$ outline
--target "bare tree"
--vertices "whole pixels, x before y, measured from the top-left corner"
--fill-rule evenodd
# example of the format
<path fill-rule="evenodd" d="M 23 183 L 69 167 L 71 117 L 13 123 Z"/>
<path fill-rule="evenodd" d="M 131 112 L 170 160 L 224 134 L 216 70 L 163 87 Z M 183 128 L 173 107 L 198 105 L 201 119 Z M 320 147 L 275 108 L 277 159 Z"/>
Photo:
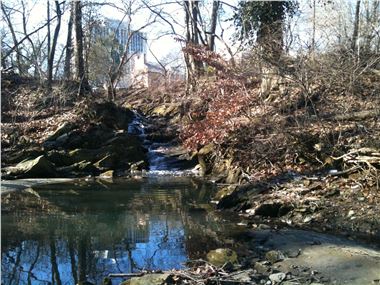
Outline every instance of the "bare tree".
<path fill-rule="evenodd" d="M 57 15 L 48 19 L 46 22 L 37 28 L 30 32 L 27 32 L 26 27 L 26 12 L 25 7 L 26 6 L 22 7 L 22 12 L 17 9 L 11 8 L 7 6 L 2 1 L 1 5 L 3 16 L 8 25 L 11 35 L 14 30 L 14 38 L 12 35 L 13 46 L 8 45 L 7 51 L 4 50 L 2 54 L 2 60 L 3 64 L 13 53 L 15 53 L 16 59 L 20 64 L 20 68 L 23 69 L 22 64 L 22 59 L 29 61 L 31 59 L 23 55 L 22 50 L 24 48 L 23 45 L 26 41 L 30 42 L 33 41 L 31 37 L 48 26 L 53 21 L 57 18 Z M 23 22 L 23 37 L 19 40 L 16 36 L 16 32 L 12 23 L 11 14 L 15 12 L 22 13 Z M 36 47 L 36 52 L 35 57 L 44 57 L 38 54 L 43 51 Z M 39 41 L 41 46 L 45 40 Z M 17 62 L 16 64 L 17 68 L 19 67 Z M 24 6 L 26 2 L 22 2 Z"/>
<path fill-rule="evenodd" d="M 73 5 L 74 9 L 74 16 L 75 38 L 75 63 L 76 71 L 75 78 L 80 84 L 78 95 L 82 96 L 84 93 L 84 91 L 89 89 L 88 80 L 85 73 L 84 58 L 83 53 L 84 49 L 83 48 L 83 39 L 82 16 L 82 5 L 81 1 L 75 1 Z"/>
<path fill-rule="evenodd" d="M 199 28 L 199 1 L 184 1 L 185 16 L 186 36 L 186 45 L 193 45 L 197 46 L 202 42 L 203 45 L 206 46 L 206 44 L 201 34 L 200 35 L 201 30 Z M 196 79 L 202 73 L 203 67 L 203 63 L 200 61 L 195 59 L 193 55 L 185 53 L 184 55 L 187 68 L 187 91 L 194 90 L 196 85 Z"/>
<path fill-rule="evenodd" d="M 359 30 L 360 12 L 360 8 L 361 0 L 359 0 L 356 2 L 355 15 L 354 26 L 353 33 L 352 37 L 351 48 L 354 53 L 356 52 L 358 37 Z"/>
<path fill-rule="evenodd" d="M 71 77 L 71 60 L 73 52 L 72 32 L 73 28 L 74 16 L 74 2 L 70 2 L 70 15 L 68 23 L 68 27 L 66 45 L 65 49 L 66 51 L 65 55 L 64 74 L 64 79 L 68 81 Z"/>
<path fill-rule="evenodd" d="M 3 17 L 4 17 L 10 31 L 12 38 L 14 46 L 14 50 L 16 51 L 16 62 L 17 68 L 20 74 L 22 74 L 23 70 L 21 62 L 21 53 L 16 35 L 16 33 L 12 23 L 11 16 L 12 12 L 13 12 L 11 8 L 5 6 L 5 5 L 2 1 L 1 4 L 1 8 L 3 13 Z M 7 56 L 2 57 L 6 59 Z"/>
<path fill-rule="evenodd" d="M 38 54 L 40 51 L 36 46 L 36 45 L 32 39 L 28 36 L 27 27 L 27 12 L 26 3 L 23 1 L 21 1 L 22 9 L 22 19 L 23 33 L 26 37 L 27 35 L 27 40 L 31 48 L 31 52 L 30 59 L 34 66 L 34 71 L 33 76 L 36 78 L 41 78 L 42 73 L 40 65 L 38 62 Z"/>
<path fill-rule="evenodd" d="M 47 87 L 49 91 L 51 88 L 53 77 L 53 68 L 54 58 L 56 50 L 57 42 L 61 24 L 62 11 L 61 10 L 60 5 L 58 1 L 55 1 L 55 5 L 57 18 L 57 24 L 54 33 L 51 46 L 50 45 L 50 25 L 48 25 L 48 60 L 47 81 Z M 49 4 L 49 0 L 48 2 L 48 21 L 50 17 Z"/>
<path fill-rule="evenodd" d="M 209 51 L 210 50 L 213 51 L 215 50 L 215 35 L 217 23 L 218 15 L 218 10 L 220 5 L 220 1 L 213 1 L 212 11 L 211 16 L 211 22 L 210 29 L 208 33 L 208 42 L 207 42 Z"/>
<path fill-rule="evenodd" d="M 316 0 L 313 0 L 313 4 L 312 9 L 313 7 L 312 25 L 313 25 L 312 30 L 312 35 L 311 52 L 314 57 L 315 47 L 315 41 L 316 25 Z"/>
<path fill-rule="evenodd" d="M 213 1 L 211 8 L 200 1 L 177 1 L 176 3 L 182 6 L 184 13 L 184 23 L 179 23 L 169 14 L 164 12 L 163 9 L 157 9 L 168 3 L 153 5 L 145 3 L 146 7 L 153 13 L 157 15 L 162 21 L 170 27 L 171 33 L 179 39 L 183 39 L 186 45 L 203 46 L 210 50 L 215 50 L 215 39 L 219 39 L 227 48 L 228 52 L 232 54 L 231 50 L 223 39 L 223 36 L 216 33 L 219 14 L 219 9 L 224 5 L 229 6 L 234 9 L 235 7 L 220 1 Z M 203 63 L 187 53 L 184 53 L 184 57 L 186 65 L 187 87 L 188 91 L 195 88 L 196 78 L 203 73 L 204 67 Z M 185 34 L 184 36 L 176 30 L 176 26 L 183 27 Z M 204 12 L 211 9 L 211 17 L 208 18 Z M 177 25 L 173 25 L 174 22 Z"/>

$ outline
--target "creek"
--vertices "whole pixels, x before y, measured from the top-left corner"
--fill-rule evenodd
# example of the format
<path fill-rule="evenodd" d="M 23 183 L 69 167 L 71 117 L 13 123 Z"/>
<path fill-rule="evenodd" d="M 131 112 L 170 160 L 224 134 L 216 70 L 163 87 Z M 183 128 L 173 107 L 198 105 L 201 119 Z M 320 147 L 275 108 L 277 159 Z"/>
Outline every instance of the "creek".
<path fill-rule="evenodd" d="M 190 177 L 157 176 L 137 180 L 91 181 L 78 181 L 54 184 L 42 184 L 26 191 L 8 192 L 9 197 L 3 197 L 2 232 L 2 276 L 3 284 L 28 284 L 28 279 L 34 284 L 49 284 L 53 277 L 61 280 L 60 284 L 75 284 L 80 276 L 86 276 L 86 279 L 96 284 L 100 284 L 102 279 L 110 273 L 120 273 L 137 272 L 143 270 L 164 270 L 181 268 L 187 260 L 204 256 L 208 250 L 224 244 L 229 235 L 235 230 L 221 215 L 207 211 L 212 190 L 211 185 Z M 13 209 L 8 209 L 9 204 Z"/>
<path fill-rule="evenodd" d="M 209 251 L 221 247 L 233 248 L 244 255 L 239 256 L 240 261 L 253 263 L 247 266 L 253 268 L 255 260 L 260 262 L 267 251 L 278 250 L 284 253 L 285 259 L 273 265 L 271 270 L 290 272 L 296 268 L 300 269 L 306 267 L 317 269 L 306 273 L 326 275 L 326 284 L 370 284 L 380 279 L 380 249 L 343 238 L 313 232 L 290 229 L 274 229 L 274 225 L 252 228 L 237 215 L 215 211 L 211 203 L 215 190 L 215 185 L 189 175 L 193 171 L 184 169 L 176 157 L 166 155 L 174 145 L 164 142 L 153 142 L 147 139 L 148 120 L 137 116 L 130 126 L 128 132 L 139 136 L 148 150 L 150 170 L 127 179 L 101 179 L 97 178 L 69 180 L 19 180 L 2 182 L 2 214 L 1 218 L 2 284 L 76 284 L 78 280 L 87 280 L 95 284 L 101 284 L 104 277 L 111 273 L 127 273 L 148 270 L 166 270 L 183 268 L 186 262 L 193 259 L 204 258 Z M 112 284 L 119 284 L 120 279 L 114 279 Z"/>

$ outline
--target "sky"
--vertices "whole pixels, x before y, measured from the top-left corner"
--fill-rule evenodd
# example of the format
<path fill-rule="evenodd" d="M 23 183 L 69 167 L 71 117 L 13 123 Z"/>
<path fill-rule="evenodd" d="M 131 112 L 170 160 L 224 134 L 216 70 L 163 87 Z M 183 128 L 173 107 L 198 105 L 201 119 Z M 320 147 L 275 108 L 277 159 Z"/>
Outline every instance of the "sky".
<path fill-rule="evenodd" d="M 169 55 L 176 56 L 174 55 L 182 56 L 181 51 L 181 45 L 174 39 L 178 36 L 172 35 L 164 35 L 171 31 L 169 25 L 161 20 L 143 30 L 147 33 L 148 41 L 148 53 L 147 57 L 149 62 L 156 62 L 155 57 L 162 59 Z M 174 1 L 170 0 L 148 0 L 151 5 L 158 5 L 164 3 L 164 5 L 156 6 L 156 10 L 160 10 L 173 18 L 170 21 L 178 34 L 184 35 L 184 14 L 183 7 Z M 38 0 L 26 0 L 27 10 L 31 10 L 28 14 L 28 22 L 27 27 L 29 33 L 37 27 L 41 26 L 46 20 L 46 1 Z M 103 15 L 108 18 L 120 20 L 124 17 L 124 13 L 111 6 L 103 5 L 96 8 Z M 145 24 L 149 17 L 150 12 L 146 8 L 140 10 L 132 19 L 132 27 L 137 29 Z M 63 15 L 58 45 L 62 49 L 66 42 L 67 32 L 67 24 L 69 16 L 69 12 L 67 8 Z M 225 36 L 224 39 L 229 43 L 234 29 L 231 26 L 231 22 L 227 23 L 221 20 L 217 28 L 223 27 Z M 16 13 L 12 20 L 14 27 L 19 30 L 22 29 L 21 22 L 21 15 Z M 4 2 L 7 6 L 20 8 L 19 1 L 11 0 L 5 0 Z M 224 16 L 224 18 L 232 16 L 232 10 L 226 6 Z M 121 5 L 122 1 L 112 0 L 106 2 L 116 5 Z M 44 29 L 38 33 L 41 39 L 48 32 Z M 50 1 L 51 10 L 51 15 L 55 14 L 54 9 L 54 2 Z M 210 6 L 213 1 L 207 0 L 203 4 Z M 51 33 L 53 34 L 55 26 L 54 22 L 51 27 Z M 97 3 L 105 2 L 107 0 L 96 0 Z M 232 4 L 238 0 L 227 1 Z M 141 5 L 141 0 L 136 2 Z M 19 38 L 24 37 L 19 33 Z M 151 55 L 153 51 L 155 56 Z M 89 1 L 94 3 L 96 1 Z"/>
<path fill-rule="evenodd" d="M 171 29 L 169 25 L 157 17 L 158 22 L 148 27 L 144 31 L 147 33 L 149 50 L 148 55 L 148 60 L 155 61 L 155 59 L 150 52 L 154 53 L 157 58 L 161 59 L 171 54 L 181 54 L 181 45 L 175 39 L 178 35 L 168 34 L 166 33 L 171 33 Z M 174 1 L 166 0 L 152 0 L 148 1 L 153 5 L 158 5 L 163 3 L 163 5 L 155 7 L 155 10 L 161 11 L 171 17 L 170 21 L 178 34 L 183 36 L 185 32 L 184 27 L 184 14 L 183 7 Z M 132 26 L 137 29 L 145 24 L 150 12 L 146 9 L 142 9 L 132 20 Z M 123 18 L 124 14 L 109 6 L 104 6 L 101 10 L 102 14 L 108 17 L 120 20 Z M 229 43 L 234 30 L 231 21 L 227 22 L 222 20 L 218 26 L 219 32 L 221 25 L 225 31 L 225 40 Z M 224 5 L 224 14 L 223 18 L 231 18 L 232 14 L 232 9 Z M 213 2 L 208 0 L 202 2 L 207 7 L 206 11 L 207 13 Z M 229 4 L 237 4 L 237 0 L 229 0 Z M 120 1 L 114 1 L 114 3 L 120 3 Z"/>
<path fill-rule="evenodd" d="M 148 52 L 147 59 L 151 62 L 155 63 L 155 57 L 162 59 L 169 55 L 182 57 L 181 46 L 175 39 L 175 35 L 164 35 L 171 30 L 169 25 L 162 20 L 144 29 L 148 37 Z M 338 22 L 342 20 L 339 15 L 341 8 L 352 14 L 353 0 L 337 0 L 327 9 L 321 6 L 317 6 L 317 36 L 320 46 L 334 34 L 328 27 L 334 21 Z M 157 9 L 162 9 L 161 11 L 171 17 L 170 21 L 178 34 L 184 34 L 184 12 L 182 7 L 178 4 L 176 0 L 146 0 Z M 309 5 L 310 1 L 300 0 L 301 17 L 294 23 L 294 28 L 300 43 L 306 45 L 310 42 L 311 30 L 311 9 Z M 27 27 L 29 32 L 46 21 L 46 1 L 38 0 L 26 0 L 27 5 L 31 10 L 28 16 L 28 23 Z M 228 45 L 232 45 L 231 39 L 234 32 L 234 28 L 231 21 L 224 21 L 232 16 L 232 9 L 223 4 L 224 11 L 218 24 L 218 31 L 224 30 L 224 39 Z M 106 5 L 96 7 L 100 13 L 106 17 L 121 20 L 125 14 L 116 9 Z M 132 18 L 132 25 L 136 30 L 147 22 L 150 14 L 146 8 L 141 10 Z M 59 40 L 59 48 L 62 49 L 66 40 L 69 12 L 67 10 L 63 16 Z M 21 18 L 19 16 L 12 19 L 13 23 L 16 28 L 20 28 Z M 9 6 L 14 6 L 19 1 L 11 0 L 3 0 L 3 2 Z M 217 41 L 216 44 L 222 54 L 226 54 L 222 44 Z M 122 1 L 112 0 L 106 1 L 115 5 L 121 5 Z M 204 5 L 211 5 L 213 0 L 203 0 Z M 228 3 L 232 5 L 237 5 L 238 0 L 229 0 Z M 40 39 L 46 33 L 46 29 L 39 31 Z M 107 0 L 96 0 L 98 4 Z M 50 5 L 54 7 L 54 2 L 50 0 Z M 52 24 L 52 34 L 56 25 Z M 136 0 L 136 2 L 141 4 L 141 1 Z M 19 34 L 20 39 L 23 36 Z M 54 14 L 54 10 L 50 13 Z M 156 56 L 154 57 L 151 52 Z"/>

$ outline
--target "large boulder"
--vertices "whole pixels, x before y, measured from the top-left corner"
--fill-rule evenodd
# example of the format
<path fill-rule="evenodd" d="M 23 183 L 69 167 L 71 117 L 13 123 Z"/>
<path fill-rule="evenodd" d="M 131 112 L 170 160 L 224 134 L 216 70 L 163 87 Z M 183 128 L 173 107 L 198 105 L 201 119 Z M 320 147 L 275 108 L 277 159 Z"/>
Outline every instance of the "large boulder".
<path fill-rule="evenodd" d="M 7 175 L 16 178 L 45 178 L 56 177 L 57 173 L 54 165 L 43 155 L 41 155 L 34 159 L 29 160 L 25 160 L 19 163 L 16 166 L 7 168 Z"/>
<path fill-rule="evenodd" d="M 257 183 L 252 184 L 246 184 L 236 187 L 236 189 L 229 194 L 222 197 L 218 203 L 217 206 L 218 209 L 233 209 L 241 211 L 251 208 L 252 204 L 251 202 L 258 198 L 256 197 L 268 189 L 268 185 Z"/>
<path fill-rule="evenodd" d="M 142 160 L 146 161 L 146 149 L 142 148 L 141 142 L 138 137 L 130 135 L 124 135 L 122 136 L 118 136 L 107 141 L 102 149 L 105 150 L 113 156 L 115 160 L 119 162 L 118 164 L 129 163 L 127 164 L 138 162 Z"/>

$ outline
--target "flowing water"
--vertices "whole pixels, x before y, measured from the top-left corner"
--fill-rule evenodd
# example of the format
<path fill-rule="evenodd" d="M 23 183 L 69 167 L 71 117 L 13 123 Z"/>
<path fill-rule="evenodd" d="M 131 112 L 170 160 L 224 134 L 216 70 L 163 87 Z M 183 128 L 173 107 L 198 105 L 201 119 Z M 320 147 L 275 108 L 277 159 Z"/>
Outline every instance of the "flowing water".
<path fill-rule="evenodd" d="M 149 166 L 149 171 L 146 175 L 155 176 L 160 175 L 181 176 L 197 174 L 198 173 L 190 169 L 183 169 L 183 161 L 178 160 L 175 156 L 168 155 L 176 146 L 169 142 L 155 142 L 148 139 L 149 130 L 152 126 L 151 122 L 147 119 L 139 114 L 138 112 L 134 112 L 135 116 L 128 129 L 128 133 L 139 136 L 141 140 L 144 147 L 148 150 L 147 155 L 148 162 Z"/>
<path fill-rule="evenodd" d="M 233 227 L 220 216 L 207 211 L 212 186 L 190 177 L 171 177 L 159 176 L 136 180 L 123 180 L 111 182 L 104 181 L 77 181 L 65 183 L 36 186 L 31 189 L 3 194 L 2 235 L 2 284 L 52 284 L 75 284 L 78 279 L 84 278 L 97 284 L 109 273 L 125 273 L 146 270 L 181 268 L 187 260 L 204 256 L 208 250 L 224 244 L 229 235 L 233 233 Z"/>

